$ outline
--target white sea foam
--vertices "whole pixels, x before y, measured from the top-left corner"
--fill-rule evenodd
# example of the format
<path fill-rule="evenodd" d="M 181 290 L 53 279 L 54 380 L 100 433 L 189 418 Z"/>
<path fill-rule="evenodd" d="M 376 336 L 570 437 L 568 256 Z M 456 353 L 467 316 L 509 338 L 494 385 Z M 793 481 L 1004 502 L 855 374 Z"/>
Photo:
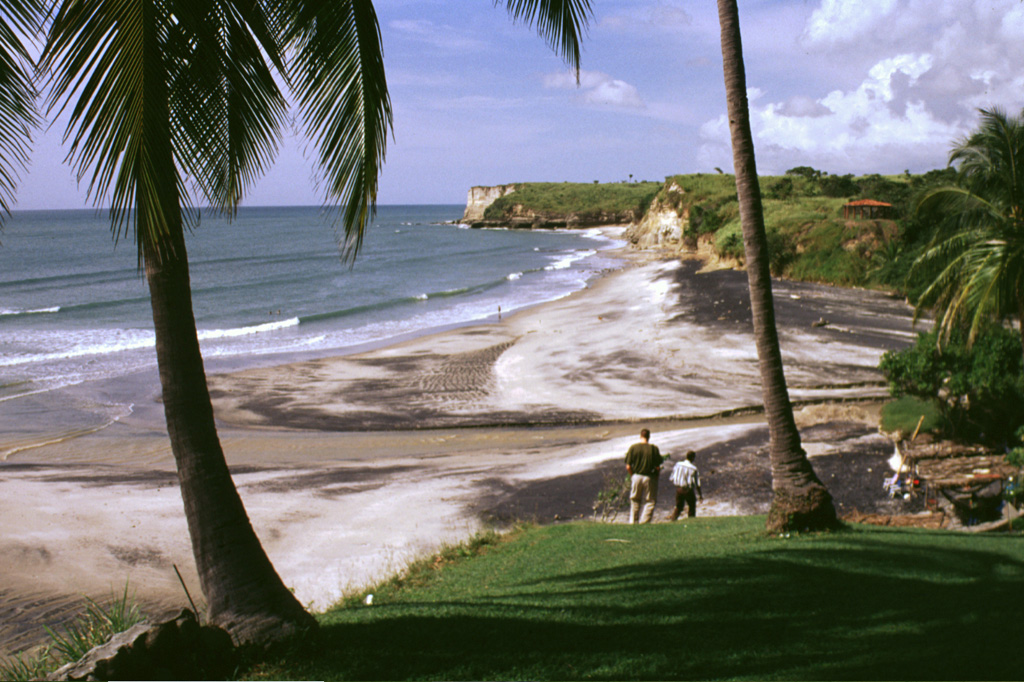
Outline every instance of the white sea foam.
<path fill-rule="evenodd" d="M 101 423 L 90 426 L 68 430 L 52 434 L 47 434 L 44 438 L 15 444 L 0 452 L 0 461 L 7 461 L 10 456 L 29 450 L 59 443 L 78 437 L 100 431 L 118 422 L 123 418 L 132 414 L 134 410 L 134 403 L 121 405 L 117 404 L 101 406 L 104 412 L 109 412 Z"/>
<path fill-rule="evenodd" d="M 465 232 L 469 225 L 435 222 L 452 217 L 427 208 L 422 213 L 440 227 L 429 230 L 409 230 L 406 226 L 427 224 L 403 214 L 400 218 L 380 220 L 380 245 L 375 253 L 371 236 L 357 277 L 339 270 L 334 258 L 318 258 L 323 248 L 317 231 L 304 229 L 307 221 L 319 219 L 315 211 L 288 210 L 282 219 L 294 230 L 282 253 L 238 260 L 229 257 L 233 242 L 220 239 L 231 230 L 204 231 L 194 258 L 194 296 L 206 328 L 199 333 L 204 357 L 253 356 L 293 352 L 325 352 L 495 317 L 498 306 L 505 313 L 563 296 L 583 287 L 595 271 L 585 260 L 605 249 L 600 232 L 589 230 L 569 234 L 518 232 L 513 239 L 507 230 Z M 104 260 L 108 246 L 100 240 L 81 273 L 88 285 L 55 285 L 53 292 L 30 287 L 0 308 L 0 367 L 1 403 L 10 394 L 26 395 L 39 390 L 119 376 L 156 367 L 149 301 L 137 272 L 128 266 L 120 277 L 121 259 Z M 51 245 L 46 223 L 32 232 L 39 251 L 50 254 Z M 292 318 L 266 317 L 268 307 L 287 309 Z M 333 316 L 328 311 L 351 307 L 353 314 Z M 102 264 L 100 279 L 91 279 L 95 262 Z M 32 270 L 19 273 L 26 281 L 39 275 Z M 253 209 L 250 216 L 260 220 L 266 211 Z M 402 240 L 387 240 L 395 231 L 402 233 Z M 580 234 L 595 239 L 581 244 Z"/>
<path fill-rule="evenodd" d="M 19 309 L 0 309 L 0 316 L 26 315 L 39 314 L 56 313 L 60 311 L 60 306 L 55 306 L 44 308 L 23 310 Z"/>
<path fill-rule="evenodd" d="M 579 261 L 595 255 L 597 252 L 594 250 L 588 250 L 584 251 L 575 251 L 563 256 L 554 262 L 543 268 L 548 271 L 568 269 L 575 263 Z"/>
<path fill-rule="evenodd" d="M 80 331 L 65 331 L 57 333 L 28 333 L 28 337 L 24 339 L 33 347 L 42 348 L 42 352 L 26 353 L 13 353 L 0 357 L 0 366 L 13 366 L 62 360 L 94 355 L 102 355 L 155 346 L 155 338 L 152 331 L 144 330 L 108 330 L 97 329 Z"/>
<path fill-rule="evenodd" d="M 272 322 L 256 325 L 237 328 L 199 331 L 199 337 L 200 341 L 206 340 L 236 337 L 269 332 L 291 327 L 298 326 L 301 321 L 296 317 L 276 322 Z"/>

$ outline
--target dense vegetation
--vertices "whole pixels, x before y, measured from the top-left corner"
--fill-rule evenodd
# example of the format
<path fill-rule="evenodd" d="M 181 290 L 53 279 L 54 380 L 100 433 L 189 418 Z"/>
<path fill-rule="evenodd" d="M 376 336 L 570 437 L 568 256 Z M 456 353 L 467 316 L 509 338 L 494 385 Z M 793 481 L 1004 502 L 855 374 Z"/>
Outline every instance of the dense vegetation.
<path fill-rule="evenodd" d="M 1016 332 L 1000 325 L 993 324 L 968 348 L 964 332 L 955 332 L 949 340 L 940 346 L 938 332 L 921 334 L 915 346 L 898 352 L 891 351 L 884 354 L 880 366 L 889 383 L 891 395 L 899 398 L 914 397 L 936 408 L 943 419 L 932 429 L 956 438 L 987 442 L 1001 448 L 1019 445 L 1018 431 L 1024 426 L 1024 372 L 1019 337 Z"/>
<path fill-rule="evenodd" d="M 256 679 L 1008 679 L 1019 679 L 1021 670 L 1013 624 L 1021 611 L 1016 595 L 1024 588 L 1024 546 L 1014 537 L 855 526 L 841 533 L 770 536 L 764 533 L 764 517 L 719 517 L 645 526 L 581 523 L 527 529 L 473 549 L 431 557 L 403 576 L 373 588 L 372 606 L 361 595 L 320 616 L 321 631 L 303 645 L 247 672 Z"/>
<path fill-rule="evenodd" d="M 760 178 L 773 274 L 801 280 L 889 289 L 913 296 L 923 290 L 923 283 L 906 281 L 912 264 L 923 251 L 935 230 L 915 217 L 915 199 L 925 191 L 952 180 L 953 170 L 937 170 L 921 175 L 880 176 L 833 175 L 808 167 L 797 167 L 782 175 Z M 674 209 L 684 222 L 684 239 L 709 241 L 721 256 L 743 260 L 743 247 L 734 176 L 725 174 L 688 174 L 667 177 L 664 183 L 647 182 L 621 183 L 518 183 L 515 192 L 498 199 L 485 210 L 485 220 L 499 221 L 512 215 L 516 207 L 535 214 L 589 216 L 632 211 L 638 220 L 655 201 L 658 207 Z M 849 220 L 843 218 L 843 205 L 855 199 L 872 199 L 892 204 L 892 210 L 885 218 Z"/>
<path fill-rule="evenodd" d="M 528 183 L 517 183 L 515 193 L 498 199 L 487 208 L 484 215 L 486 220 L 500 220 L 513 210 L 513 206 L 520 205 L 535 213 L 591 215 L 610 213 L 634 212 L 637 218 L 643 215 L 650 203 L 661 187 L 661 183 L 651 182 L 593 184 L 563 182 L 559 183 L 532 182 Z"/>
<path fill-rule="evenodd" d="M 773 274 L 800 280 L 889 289 L 914 295 L 923 285 L 906 280 L 912 264 L 927 243 L 932 232 L 930 226 L 915 219 L 914 201 L 921 192 L 949 180 L 952 171 L 940 170 L 921 175 L 880 176 L 835 176 L 807 167 L 797 167 L 780 176 L 761 177 L 761 187 Z M 684 237 L 710 240 L 720 255 L 743 261 L 743 245 L 733 176 L 697 174 L 668 177 L 658 200 L 663 205 L 672 206 L 681 215 L 688 215 Z M 843 215 L 844 204 L 863 198 L 893 204 L 886 216 L 872 219 L 846 219 Z"/>

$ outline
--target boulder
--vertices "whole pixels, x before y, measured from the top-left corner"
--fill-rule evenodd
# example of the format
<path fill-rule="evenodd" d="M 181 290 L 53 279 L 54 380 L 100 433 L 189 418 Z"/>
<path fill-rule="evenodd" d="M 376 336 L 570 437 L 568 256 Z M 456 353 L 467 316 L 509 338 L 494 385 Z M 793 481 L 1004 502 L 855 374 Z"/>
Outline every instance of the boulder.
<path fill-rule="evenodd" d="M 142 623 L 114 636 L 107 642 L 93 649 L 78 661 L 67 664 L 48 676 L 47 680 L 118 680 L 225 679 L 233 674 L 237 657 L 230 635 L 222 629 L 211 625 L 200 625 L 192 611 L 184 609 L 178 617 L 158 624 Z"/>

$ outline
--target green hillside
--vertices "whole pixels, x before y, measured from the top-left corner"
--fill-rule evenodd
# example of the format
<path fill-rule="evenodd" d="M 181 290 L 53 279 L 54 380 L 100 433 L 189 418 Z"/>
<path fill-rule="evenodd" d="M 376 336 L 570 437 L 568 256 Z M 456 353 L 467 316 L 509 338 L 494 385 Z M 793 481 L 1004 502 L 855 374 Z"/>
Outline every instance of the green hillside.
<path fill-rule="evenodd" d="M 635 212 L 637 216 L 642 215 L 662 185 L 655 182 L 615 183 L 556 183 L 531 182 L 516 184 L 516 191 L 512 194 L 499 198 L 486 209 L 484 216 L 486 220 L 501 220 L 508 216 L 517 205 L 537 214 L 570 214 L 585 215 Z"/>
<path fill-rule="evenodd" d="M 833 175 L 807 167 L 797 167 L 780 176 L 762 176 L 761 185 L 773 274 L 799 280 L 888 289 L 913 294 L 916 287 L 905 282 L 911 264 L 931 236 L 931 228 L 914 218 L 914 199 L 925 189 L 952 181 L 952 170 L 937 170 L 921 175 Z M 524 222 L 524 215 L 551 225 L 637 223 L 648 210 L 675 210 L 684 226 L 683 241 L 692 246 L 700 242 L 709 243 L 720 256 L 743 261 L 743 243 L 733 175 L 723 174 L 689 174 L 670 176 L 663 182 L 604 183 L 516 183 L 516 191 L 494 201 L 485 211 L 484 219 L 494 224 Z M 868 199 L 892 204 L 885 217 L 844 219 L 843 208 L 849 201 Z"/>
<path fill-rule="evenodd" d="M 934 171 L 924 175 L 879 176 L 834 176 L 808 168 L 796 168 L 781 176 L 761 177 L 762 198 L 773 274 L 794 279 L 852 286 L 880 287 L 903 291 L 909 267 L 931 235 L 930 227 L 915 220 L 914 201 L 922 190 L 951 180 L 950 171 Z M 691 174 L 668 177 L 656 199 L 657 204 L 674 208 L 685 220 L 684 238 L 710 240 L 719 255 L 743 260 L 743 244 L 734 180 L 732 175 Z M 883 218 L 845 218 L 843 208 L 850 201 L 868 199 L 892 204 Z"/>

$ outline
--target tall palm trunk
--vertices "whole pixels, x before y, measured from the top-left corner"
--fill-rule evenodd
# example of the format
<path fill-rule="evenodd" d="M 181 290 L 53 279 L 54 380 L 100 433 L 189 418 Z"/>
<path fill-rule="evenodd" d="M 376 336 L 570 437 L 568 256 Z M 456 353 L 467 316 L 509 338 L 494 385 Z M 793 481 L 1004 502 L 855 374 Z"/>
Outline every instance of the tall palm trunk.
<path fill-rule="evenodd" d="M 817 477 L 802 448 L 787 389 L 775 320 L 770 276 L 768 248 L 749 117 L 738 10 L 736 0 L 718 0 L 725 84 L 737 190 L 744 244 L 755 340 L 758 356 L 763 398 L 770 435 L 770 453 L 773 487 L 773 498 L 766 526 L 770 532 L 826 528 L 836 525 L 836 515 L 831 495 Z"/>
<path fill-rule="evenodd" d="M 229 631 L 236 642 L 271 641 L 289 636 L 297 629 L 313 627 L 316 623 L 282 582 L 265 553 L 253 529 L 229 473 L 216 429 L 194 322 L 187 261 L 180 217 L 167 243 L 157 255 L 152 248 L 145 249 L 146 275 L 150 290 L 156 338 L 156 349 L 167 428 L 176 463 L 183 502 L 201 587 L 207 601 L 209 619 Z"/>
<path fill-rule="evenodd" d="M 209 620 L 229 631 L 236 642 L 270 641 L 290 635 L 297 629 L 313 627 L 316 623 L 281 581 L 256 536 L 229 473 L 217 433 L 195 325 L 177 179 L 170 140 L 166 90 L 160 54 L 152 54 L 143 60 L 149 98 L 145 101 L 163 109 L 149 118 L 144 142 L 137 147 L 152 181 L 137 184 L 135 209 L 154 321 L 157 357 L 167 427 L 175 460 L 200 584 L 207 601 Z"/>

